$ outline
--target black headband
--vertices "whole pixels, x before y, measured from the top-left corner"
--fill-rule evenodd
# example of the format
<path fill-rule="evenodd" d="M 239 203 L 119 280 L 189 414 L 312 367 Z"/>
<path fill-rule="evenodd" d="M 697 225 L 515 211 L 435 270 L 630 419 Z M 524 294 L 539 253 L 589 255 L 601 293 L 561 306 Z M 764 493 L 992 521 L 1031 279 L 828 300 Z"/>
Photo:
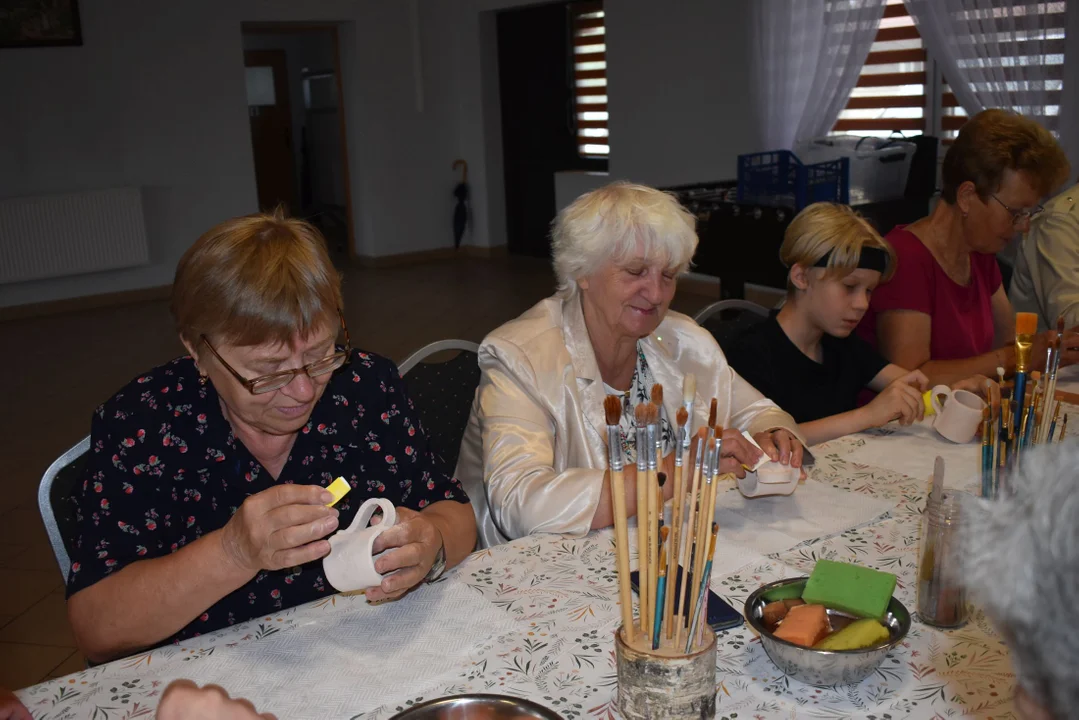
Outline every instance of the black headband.
<path fill-rule="evenodd" d="M 857 268 L 877 271 L 883 274 L 887 267 L 889 258 L 887 252 L 882 249 L 875 247 L 863 247 L 858 258 Z M 827 268 L 833 251 L 829 251 L 814 264 L 814 267 L 818 267 Z"/>

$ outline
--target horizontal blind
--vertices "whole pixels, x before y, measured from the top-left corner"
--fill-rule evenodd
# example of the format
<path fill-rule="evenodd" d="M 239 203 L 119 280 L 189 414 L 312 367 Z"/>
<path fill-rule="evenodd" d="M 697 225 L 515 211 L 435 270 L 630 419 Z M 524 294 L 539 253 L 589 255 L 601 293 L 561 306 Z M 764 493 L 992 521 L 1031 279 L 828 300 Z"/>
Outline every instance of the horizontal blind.
<path fill-rule="evenodd" d="M 576 97 L 577 152 L 582 156 L 595 157 L 607 157 L 609 153 L 609 144 L 605 31 L 605 15 L 602 1 L 577 2 L 571 5 L 574 77 L 574 89 Z"/>
<path fill-rule="evenodd" d="M 1015 94 L 1018 103 L 1026 105 L 1033 104 L 1028 98 L 1041 98 L 1042 86 L 1024 88 L 1017 67 L 1037 63 L 1047 66 L 1044 103 L 1045 125 L 1055 132 L 1062 92 L 1065 44 L 1065 2 L 1057 1 L 1031 4 L 1014 8 L 1019 16 L 1015 19 L 1016 31 L 1013 39 L 1012 33 L 1002 33 L 998 39 L 1000 52 L 991 62 L 1000 67 L 1007 89 Z M 944 77 L 942 81 L 941 114 L 942 141 L 947 144 L 954 140 L 968 117 Z M 997 8 L 997 13 L 1005 11 Z"/>
<path fill-rule="evenodd" d="M 875 38 L 857 84 L 833 128 L 833 132 L 860 135 L 886 137 L 894 131 L 902 131 L 906 136 L 925 133 L 926 81 L 926 51 L 913 20 L 908 14 L 902 0 L 888 0 Z"/>

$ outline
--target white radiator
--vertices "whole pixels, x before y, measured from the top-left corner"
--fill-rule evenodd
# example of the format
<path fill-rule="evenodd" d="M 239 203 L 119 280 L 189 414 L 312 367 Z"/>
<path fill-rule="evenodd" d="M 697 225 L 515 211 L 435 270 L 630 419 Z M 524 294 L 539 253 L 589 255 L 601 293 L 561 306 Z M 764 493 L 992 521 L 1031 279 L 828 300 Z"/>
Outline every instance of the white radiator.
<path fill-rule="evenodd" d="M 139 188 L 118 188 L 57 195 L 0 199 L 0 284 L 71 275 L 147 264 L 150 260 Z"/>

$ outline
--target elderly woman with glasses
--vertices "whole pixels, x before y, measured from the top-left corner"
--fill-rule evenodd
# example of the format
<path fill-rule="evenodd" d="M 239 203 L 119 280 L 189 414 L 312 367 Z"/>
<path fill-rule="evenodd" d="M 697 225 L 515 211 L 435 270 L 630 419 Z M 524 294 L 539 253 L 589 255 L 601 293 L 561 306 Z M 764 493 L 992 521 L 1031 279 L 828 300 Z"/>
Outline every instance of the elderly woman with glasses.
<path fill-rule="evenodd" d="M 1069 170 L 1068 158 L 1052 135 L 1034 121 L 1005 110 L 990 109 L 969 119 L 944 157 L 942 196 L 929 216 L 896 228 L 885 237 L 897 253 L 897 268 L 891 279 L 877 288 L 857 331 L 891 363 L 905 368 L 922 370 L 931 385 L 951 384 L 974 375 L 995 376 L 997 366 L 1014 372 L 1016 361 L 1014 346 L 1015 318 L 995 255 L 1018 235 L 1029 228 L 1030 219 L 1041 211 L 1039 202 L 1065 181 Z M 1062 364 L 1079 361 L 1079 336 L 1068 334 Z M 1034 367 L 1044 365 L 1047 335 L 1037 336 L 1034 351 Z"/>
<path fill-rule="evenodd" d="M 475 524 L 466 494 L 431 452 L 396 368 L 389 360 L 351 348 L 344 324 L 340 280 L 314 227 L 277 215 L 258 215 L 226 221 L 199 238 L 180 260 L 173 285 L 172 312 L 188 354 L 139 376 L 99 408 L 93 419 L 90 448 L 82 486 L 75 492 L 77 526 L 67 587 L 69 617 L 80 649 L 95 662 L 158 644 L 187 638 L 332 594 L 320 561 L 331 551 L 327 536 L 351 523 L 359 506 L 369 497 L 384 497 L 398 506 L 398 523 L 378 537 L 376 569 L 386 575 L 380 585 L 367 591 L 369 601 L 395 597 L 461 561 L 475 547 Z M 353 490 L 332 508 L 328 484 L 342 476 Z M 334 344 L 344 330 L 344 347 Z"/>
<path fill-rule="evenodd" d="M 1016 677 L 1015 711 L 1022 720 L 1071 720 L 1079 715 L 1079 625 L 1075 621 L 1075 600 L 1079 593 L 1079 507 L 1079 444 L 1072 442 L 1048 445 L 1023 458 L 1022 472 L 1014 474 L 1009 483 L 1011 495 L 994 502 L 974 498 L 964 511 L 970 514 L 962 530 L 964 540 L 959 558 L 965 573 L 965 582 L 976 603 L 986 614 L 1007 643 Z"/>
<path fill-rule="evenodd" d="M 747 429 L 770 458 L 800 468 L 803 450 L 793 418 L 764 397 L 731 369 L 714 338 L 689 318 L 669 310 L 679 275 L 686 270 L 697 246 L 695 219 L 668 194 L 638 185 L 616 183 L 583 195 L 559 214 L 553 229 L 553 257 L 559 291 L 493 332 L 483 341 L 479 353 L 481 376 L 456 471 L 472 498 L 483 544 L 489 546 L 540 531 L 578 536 L 612 525 L 604 400 L 609 394 L 623 397 L 621 440 L 627 459 L 624 476 L 629 514 L 636 514 L 634 406 L 650 399 L 654 384 L 663 385 L 662 467 L 672 478 L 677 429 L 672 426 L 683 400 L 683 384 L 687 373 L 697 378 L 691 422 L 694 430 L 706 424 L 711 398 L 717 398 L 718 424 L 724 428 L 721 470 L 744 476 L 742 464 L 752 465 L 761 455 L 739 432 Z M 664 485 L 665 498 L 671 498 L 673 482 Z"/>

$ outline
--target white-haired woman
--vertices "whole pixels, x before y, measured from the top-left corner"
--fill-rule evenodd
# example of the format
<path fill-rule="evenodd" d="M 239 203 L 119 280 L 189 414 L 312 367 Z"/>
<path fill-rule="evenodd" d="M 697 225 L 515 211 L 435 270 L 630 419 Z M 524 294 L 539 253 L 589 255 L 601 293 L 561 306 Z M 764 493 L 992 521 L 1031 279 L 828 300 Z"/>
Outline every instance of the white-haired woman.
<path fill-rule="evenodd" d="M 1015 711 L 1024 720 L 1068 720 L 1079 717 L 1079 627 L 1075 622 L 1075 600 L 1079 595 L 1079 479 L 1079 444 L 1073 441 L 1046 446 L 1023 458 L 1023 472 L 1010 480 L 1012 496 L 994 502 L 976 500 L 964 510 L 973 511 L 966 525 L 962 553 L 966 583 L 976 601 L 998 629 L 1008 645 L 1016 674 Z"/>
<path fill-rule="evenodd" d="M 478 521 L 481 542 L 487 547 L 540 531 L 580 536 L 613 523 L 608 486 L 604 397 L 610 393 L 625 396 L 621 438 L 627 455 L 625 478 L 629 513 L 636 514 L 633 406 L 649 398 L 654 383 L 665 386 L 662 436 L 668 473 L 673 472 L 673 452 L 677 432 L 666 419 L 673 419 L 682 403 L 683 377 L 691 373 L 697 378 L 693 427 L 705 424 L 711 398 L 718 399 L 718 421 L 725 429 L 721 471 L 742 474 L 742 463 L 753 464 L 760 455 L 738 432 L 747 429 L 771 458 L 800 467 L 803 449 L 793 419 L 738 376 L 728 365 L 714 338 L 685 315 L 668 312 L 679 274 L 686 272 L 697 245 L 694 218 L 670 195 L 639 185 L 616 183 L 583 195 L 559 214 L 553 229 L 554 265 L 559 285 L 557 293 L 485 337 L 478 356 L 482 375 L 461 449 L 456 476 L 468 489 Z M 669 499 L 673 483 L 664 485 Z"/>

